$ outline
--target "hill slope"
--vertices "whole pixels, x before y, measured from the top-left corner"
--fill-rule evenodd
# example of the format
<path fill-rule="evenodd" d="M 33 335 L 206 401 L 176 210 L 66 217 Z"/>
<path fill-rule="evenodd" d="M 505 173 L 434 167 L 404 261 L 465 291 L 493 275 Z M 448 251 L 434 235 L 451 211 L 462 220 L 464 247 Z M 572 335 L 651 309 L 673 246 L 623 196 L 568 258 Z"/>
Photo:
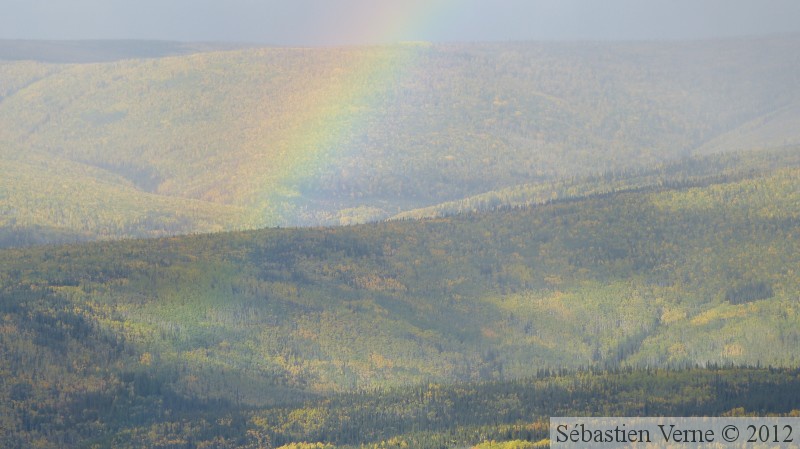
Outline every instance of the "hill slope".
<path fill-rule="evenodd" d="M 800 147 L 789 146 L 768 151 L 742 151 L 706 156 L 690 157 L 645 168 L 613 171 L 594 175 L 533 184 L 524 184 L 418 209 L 409 210 L 396 215 L 392 219 L 413 219 L 432 218 L 512 207 L 527 207 L 559 201 L 651 188 L 673 187 L 713 183 L 723 179 L 731 180 L 751 177 L 781 168 L 800 166 Z"/>
<path fill-rule="evenodd" d="M 276 225 L 343 224 L 380 219 L 407 210 L 517 185 L 616 170 L 641 168 L 694 153 L 732 148 L 730 136 L 746 132 L 748 148 L 798 143 L 800 136 L 794 134 L 798 98 L 798 36 L 681 43 L 523 43 L 308 49 L 258 48 L 89 64 L 51 64 L 28 61 L 0 61 L 0 160 L 5 171 L 20 173 L 0 190 L 1 225 L 22 232 L 36 226 L 96 238 L 167 234 Z M 104 205 L 87 199 L 80 183 L 96 186 L 96 194 L 111 199 L 123 195 L 131 206 L 110 214 Z M 59 210 L 37 213 L 43 195 L 57 200 Z M 43 158 L 55 164 L 50 170 L 36 171 Z M 52 187 L 62 178 L 73 179 L 53 194 Z M 779 125 L 779 135 L 764 128 Z M 80 215 L 83 224 L 68 218 Z"/>
<path fill-rule="evenodd" d="M 7 323 L 22 336 L 48 341 L 48 327 L 30 328 L 30 316 L 67 323 L 67 319 L 88 322 L 86 330 L 125 339 L 133 360 L 178 374 L 174 388 L 262 404 L 290 390 L 328 391 L 346 388 L 439 380 L 505 379 L 529 375 L 544 367 L 616 366 L 681 366 L 688 363 L 725 362 L 795 365 L 797 359 L 799 278 L 792 268 L 799 262 L 800 170 L 796 164 L 743 177 L 721 178 L 577 198 L 539 206 L 423 221 L 405 221 L 331 229 L 282 229 L 168 239 L 1 251 L 1 278 Z M 779 152 L 773 160 L 791 160 Z"/>
<path fill-rule="evenodd" d="M 671 373 L 658 368 L 719 364 L 755 364 L 796 367 L 800 337 L 800 279 L 794 269 L 800 262 L 800 166 L 796 150 L 701 158 L 654 174 L 616 180 L 632 188 L 579 195 L 532 206 L 509 206 L 486 213 L 325 229 L 278 229 L 129 241 L 0 250 L 0 437 L 21 447 L 168 446 L 260 447 L 265 442 L 327 441 L 346 446 L 384 441 L 387 447 L 475 444 L 488 438 L 542 439 L 541 414 L 598 412 L 628 414 L 789 413 L 796 403 L 797 372 L 789 370 L 705 370 Z M 604 375 L 549 376 L 562 368 L 609 368 Z M 376 390 L 372 393 L 329 395 L 355 389 Z M 601 390 L 606 397 L 601 410 L 596 401 Z M 463 382 L 484 380 L 496 382 L 472 386 Z M 436 381 L 449 385 L 407 387 Z"/>

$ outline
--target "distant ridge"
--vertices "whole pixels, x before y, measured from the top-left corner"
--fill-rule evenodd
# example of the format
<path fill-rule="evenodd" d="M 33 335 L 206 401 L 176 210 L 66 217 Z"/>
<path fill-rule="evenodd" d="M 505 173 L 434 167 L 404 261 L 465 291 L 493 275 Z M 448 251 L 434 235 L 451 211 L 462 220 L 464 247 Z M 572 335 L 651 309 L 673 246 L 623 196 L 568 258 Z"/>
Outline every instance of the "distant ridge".
<path fill-rule="evenodd" d="M 0 39 L 0 60 L 15 61 L 29 60 L 53 63 L 81 63 L 110 62 L 127 59 L 157 58 L 171 56 L 178 56 L 211 51 L 224 51 L 251 47 L 255 45 L 222 43 L 187 43 L 175 41 L 146 40 L 16 40 Z"/>

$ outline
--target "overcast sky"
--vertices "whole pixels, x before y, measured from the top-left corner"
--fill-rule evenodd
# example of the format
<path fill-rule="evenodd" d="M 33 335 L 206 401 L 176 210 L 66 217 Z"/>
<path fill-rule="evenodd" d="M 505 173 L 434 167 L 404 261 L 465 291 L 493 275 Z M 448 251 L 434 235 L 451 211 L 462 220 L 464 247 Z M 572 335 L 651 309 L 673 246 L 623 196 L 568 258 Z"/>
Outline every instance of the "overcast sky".
<path fill-rule="evenodd" d="M 0 0 L 0 39 L 159 39 L 189 41 L 221 41 L 252 42 L 279 45 L 329 45 L 385 43 L 407 40 L 453 41 L 646 39 L 681 39 L 800 32 L 800 0 Z"/>

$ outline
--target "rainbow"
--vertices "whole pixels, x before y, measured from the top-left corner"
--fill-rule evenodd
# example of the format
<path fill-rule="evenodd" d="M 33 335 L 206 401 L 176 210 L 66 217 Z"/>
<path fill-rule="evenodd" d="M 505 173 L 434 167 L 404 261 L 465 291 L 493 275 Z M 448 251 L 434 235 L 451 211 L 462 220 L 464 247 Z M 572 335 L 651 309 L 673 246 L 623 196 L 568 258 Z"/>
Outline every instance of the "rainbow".
<path fill-rule="evenodd" d="M 270 160 L 249 161 L 250 169 L 259 171 L 246 176 L 261 183 L 255 209 L 266 224 L 275 224 L 271 217 L 279 216 L 284 220 L 293 221 L 294 200 L 300 196 L 299 190 L 313 180 L 314 174 L 353 151 L 349 143 L 351 137 L 368 129 L 371 117 L 366 106 L 380 92 L 384 92 L 401 82 L 418 60 L 420 42 L 398 42 L 404 37 L 415 36 L 439 22 L 442 15 L 456 4 L 456 0 L 416 0 L 405 2 L 374 2 L 375 6 L 356 22 L 369 23 L 368 27 L 352 31 L 350 39 L 361 41 L 396 42 L 391 45 L 378 45 L 367 47 L 338 47 L 347 57 L 348 65 L 340 68 L 334 76 L 311 88 L 315 93 L 297 99 L 292 106 L 292 121 L 263 145 L 277 146 L 277 152 L 270 150 Z"/>

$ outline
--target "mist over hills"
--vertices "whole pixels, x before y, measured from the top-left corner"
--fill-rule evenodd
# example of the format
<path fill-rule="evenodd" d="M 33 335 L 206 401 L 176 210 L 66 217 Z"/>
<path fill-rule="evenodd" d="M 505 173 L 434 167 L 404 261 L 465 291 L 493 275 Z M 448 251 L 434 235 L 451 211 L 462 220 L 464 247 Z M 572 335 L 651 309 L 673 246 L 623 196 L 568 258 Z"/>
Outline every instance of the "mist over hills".
<path fill-rule="evenodd" d="M 0 220 L 7 244 L 206 232 L 282 225 L 348 224 L 382 219 L 405 211 L 523 184 L 546 184 L 560 179 L 649 166 L 682 157 L 734 149 L 783 146 L 799 142 L 797 116 L 800 91 L 799 36 L 689 42 L 444 44 L 309 49 L 259 48 L 198 52 L 199 45 L 161 43 L 82 44 L 73 61 L 115 59 L 111 62 L 47 64 L 46 45 L 4 40 L 2 56 L 35 60 L 0 62 L 0 168 L 7 174 L 0 183 Z"/>

